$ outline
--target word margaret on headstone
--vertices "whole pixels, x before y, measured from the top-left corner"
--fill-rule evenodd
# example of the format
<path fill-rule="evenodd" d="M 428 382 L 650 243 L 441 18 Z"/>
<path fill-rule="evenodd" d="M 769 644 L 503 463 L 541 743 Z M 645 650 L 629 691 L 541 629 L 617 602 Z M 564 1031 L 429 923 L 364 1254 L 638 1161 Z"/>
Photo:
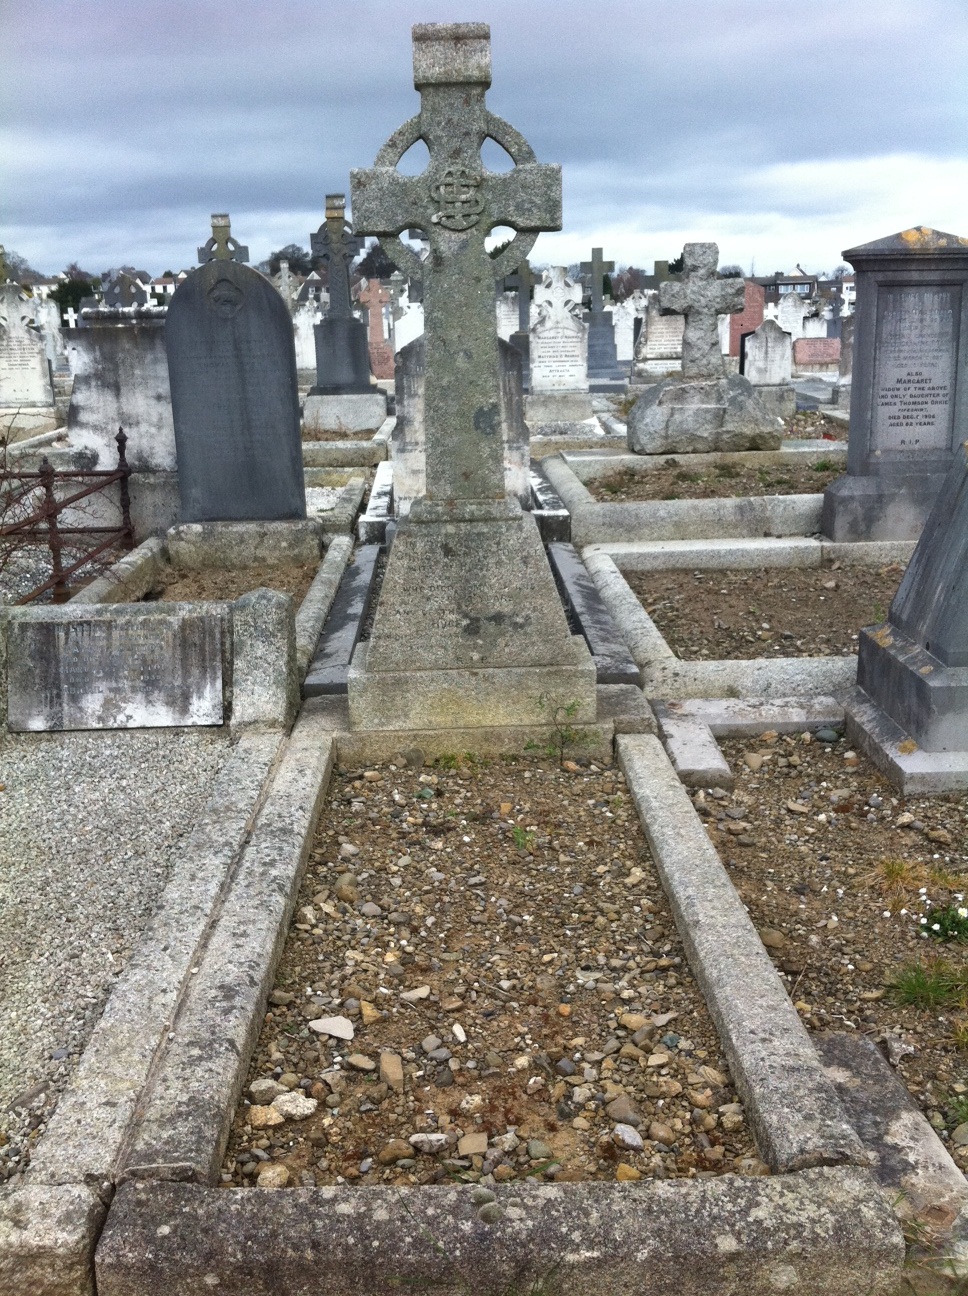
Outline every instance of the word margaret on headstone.
<path fill-rule="evenodd" d="M 198 251 L 203 264 L 187 276 L 172 297 L 167 316 L 166 335 L 182 521 L 292 520 L 306 517 L 297 381 L 292 323 L 286 305 L 269 280 L 242 263 L 248 252 L 231 237 L 228 215 L 212 216 L 212 238 Z"/>

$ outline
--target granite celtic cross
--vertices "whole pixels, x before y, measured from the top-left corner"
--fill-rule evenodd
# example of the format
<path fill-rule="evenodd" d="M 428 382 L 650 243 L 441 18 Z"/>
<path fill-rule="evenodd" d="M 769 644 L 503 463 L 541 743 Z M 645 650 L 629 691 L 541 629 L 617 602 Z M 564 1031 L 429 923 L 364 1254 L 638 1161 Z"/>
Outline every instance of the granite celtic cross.
<path fill-rule="evenodd" d="M 561 167 L 539 164 L 521 133 L 486 109 L 485 92 L 491 81 L 489 27 L 484 23 L 416 25 L 413 29 L 414 83 L 421 96 L 421 111 L 397 130 L 379 152 L 373 168 L 351 172 L 352 206 L 357 231 L 378 236 L 388 255 L 407 273 L 423 282 L 426 356 L 425 421 L 428 502 L 505 500 L 503 450 L 499 404 L 500 362 L 494 307 L 494 283 L 524 261 L 540 231 L 561 228 Z M 509 172 L 491 173 L 483 167 L 480 148 L 488 137 L 503 147 L 516 165 Z M 418 139 L 426 143 L 430 161 L 422 176 L 403 175 L 395 165 Z M 516 231 L 512 242 L 498 257 L 491 259 L 484 243 L 489 231 L 504 224 Z M 423 231 L 430 246 L 426 263 L 397 237 L 410 226 Z"/>
<path fill-rule="evenodd" d="M 683 252 L 685 277 L 683 282 L 665 281 L 659 285 L 659 304 L 663 311 L 685 315 L 685 323 L 682 348 L 682 373 L 685 378 L 721 378 L 725 371 L 718 335 L 718 315 L 742 310 L 745 300 L 745 285 L 741 278 L 717 279 L 718 247 L 715 243 L 686 243 Z"/>
<path fill-rule="evenodd" d="M 326 313 L 328 318 L 352 318 L 352 307 L 350 281 L 350 265 L 363 246 L 363 239 L 355 235 L 345 216 L 345 194 L 328 194 L 326 198 L 326 220 L 311 237 L 311 251 L 326 262 L 328 267 L 329 305 Z"/>

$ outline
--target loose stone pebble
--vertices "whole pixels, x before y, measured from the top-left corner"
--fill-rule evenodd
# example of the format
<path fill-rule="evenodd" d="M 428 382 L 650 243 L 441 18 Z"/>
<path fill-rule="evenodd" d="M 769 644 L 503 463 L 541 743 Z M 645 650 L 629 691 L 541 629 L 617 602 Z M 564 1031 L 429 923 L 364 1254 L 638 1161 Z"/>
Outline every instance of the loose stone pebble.
<path fill-rule="evenodd" d="M 267 1105 L 272 1103 L 273 1099 L 289 1091 L 285 1087 L 272 1078 L 259 1078 L 249 1086 L 248 1093 L 254 1105 Z"/>
<path fill-rule="evenodd" d="M 374 1060 L 362 1054 L 356 1053 L 349 1055 L 346 1060 L 348 1065 L 355 1070 L 363 1072 L 371 1072 L 375 1070 L 377 1065 Z"/>
<path fill-rule="evenodd" d="M 253 1105 L 248 1109 L 247 1120 L 252 1129 L 264 1129 L 283 1124 L 286 1118 L 275 1106 Z"/>
<path fill-rule="evenodd" d="M 435 1155 L 447 1147 L 448 1140 L 446 1134 L 436 1133 L 417 1133 L 410 1136 L 409 1143 L 419 1151 L 427 1155 Z"/>
<path fill-rule="evenodd" d="M 619 1163 L 616 1169 L 616 1180 L 620 1182 L 634 1182 L 642 1179 L 642 1173 L 636 1168 L 625 1163 Z"/>
<path fill-rule="evenodd" d="M 306 1023 L 310 1029 L 321 1035 L 326 1035 L 346 1041 L 354 1039 L 355 1030 L 351 1021 L 346 1016 L 336 1016 L 315 1019 Z"/>
<path fill-rule="evenodd" d="M 642 1151 L 644 1147 L 643 1140 L 635 1128 L 628 1124 L 620 1123 L 615 1126 L 612 1137 L 614 1141 L 618 1146 L 635 1151 Z"/>
<path fill-rule="evenodd" d="M 344 873 L 338 877 L 334 887 L 334 893 L 337 899 L 348 904 L 354 904 L 358 903 L 360 896 L 357 879 L 353 873 Z"/>
<path fill-rule="evenodd" d="M 662 1122 L 656 1121 L 652 1121 L 649 1127 L 649 1136 L 650 1140 L 664 1145 L 670 1147 L 675 1143 L 676 1139 L 675 1133 L 670 1126 Z"/>
<path fill-rule="evenodd" d="M 400 993 L 400 998 L 405 1002 L 415 1004 L 428 998 L 430 994 L 430 986 L 425 984 Z"/>
<path fill-rule="evenodd" d="M 402 1059 L 396 1053 L 385 1051 L 380 1054 L 379 1068 L 381 1081 L 397 1092 L 404 1092 L 404 1075 Z"/>
<path fill-rule="evenodd" d="M 263 1188 L 282 1188 L 288 1185 L 290 1177 L 289 1171 L 285 1165 L 277 1162 L 263 1163 L 258 1172 L 258 1187 Z"/>
<path fill-rule="evenodd" d="M 412 1156 L 413 1149 L 409 1143 L 402 1139 L 394 1139 L 385 1145 L 379 1153 L 377 1159 L 381 1165 L 389 1165 Z"/>
<path fill-rule="evenodd" d="M 642 1122 L 642 1118 L 637 1108 L 626 1095 L 621 1095 L 606 1106 L 606 1112 L 610 1119 L 620 1124 L 626 1124 L 637 1128 Z"/>
<path fill-rule="evenodd" d="M 318 1101 L 306 1096 L 297 1090 L 277 1096 L 270 1105 L 287 1120 L 304 1120 L 313 1115 L 318 1107 Z"/>
<path fill-rule="evenodd" d="M 487 1152 L 488 1138 L 486 1133 L 471 1133 L 463 1136 L 458 1142 L 457 1149 L 460 1156 L 483 1155 Z"/>

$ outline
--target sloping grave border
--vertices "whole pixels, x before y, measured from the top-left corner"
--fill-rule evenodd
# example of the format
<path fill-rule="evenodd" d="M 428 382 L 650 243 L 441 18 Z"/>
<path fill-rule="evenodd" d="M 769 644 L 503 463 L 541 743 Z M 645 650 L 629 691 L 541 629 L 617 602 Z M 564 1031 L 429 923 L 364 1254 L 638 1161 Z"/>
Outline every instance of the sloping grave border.
<path fill-rule="evenodd" d="M 677 657 L 622 575 L 622 570 L 716 569 L 776 567 L 820 567 L 824 561 L 837 560 L 845 564 L 874 565 L 907 560 L 914 548 L 913 542 L 879 542 L 840 544 L 807 537 L 790 538 L 719 539 L 714 542 L 689 540 L 586 545 L 582 551 L 583 560 L 642 673 L 642 686 L 646 696 L 663 700 L 697 698 L 781 698 L 793 696 L 829 695 L 843 701 L 855 688 L 857 667 L 856 657 L 778 657 L 745 659 L 691 660 Z"/>
<path fill-rule="evenodd" d="M 820 531 L 823 494 L 813 494 L 615 503 L 596 502 L 583 481 L 625 467 L 644 473 L 667 464 L 671 458 L 698 468 L 721 464 L 780 466 L 823 457 L 846 460 L 846 447 L 827 441 L 788 441 L 780 450 L 659 456 L 579 454 L 550 456 L 541 461 L 541 468 L 571 514 L 572 538 L 577 545 L 604 544 L 619 542 L 798 536 L 810 536 Z"/>

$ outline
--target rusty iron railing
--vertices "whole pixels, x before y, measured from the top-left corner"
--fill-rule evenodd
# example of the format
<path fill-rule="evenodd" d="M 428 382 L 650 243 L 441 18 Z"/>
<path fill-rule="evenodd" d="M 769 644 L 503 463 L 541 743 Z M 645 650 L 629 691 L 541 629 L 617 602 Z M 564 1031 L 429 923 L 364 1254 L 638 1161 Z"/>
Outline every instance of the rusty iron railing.
<path fill-rule="evenodd" d="M 52 576 L 47 580 L 16 601 L 20 605 L 29 603 L 51 589 L 54 602 L 65 602 L 70 595 L 67 581 L 70 576 L 114 546 L 129 550 L 135 545 L 130 512 L 129 479 L 131 472 L 126 459 L 127 436 L 120 427 L 115 438 L 118 449 L 117 469 L 93 471 L 55 471 L 45 455 L 36 473 L 8 469 L 0 473 L 0 493 L 3 497 L 3 512 L 7 518 L 20 503 L 31 510 L 25 517 L 0 525 L 0 545 L 45 542 L 51 554 Z M 121 527 L 63 526 L 59 516 L 83 499 L 104 491 L 116 482 L 120 485 Z M 65 566 L 64 548 L 77 549 L 81 537 L 102 537 L 96 546 Z M 94 483 L 61 498 L 55 495 L 57 483 L 78 482 L 93 479 Z"/>

